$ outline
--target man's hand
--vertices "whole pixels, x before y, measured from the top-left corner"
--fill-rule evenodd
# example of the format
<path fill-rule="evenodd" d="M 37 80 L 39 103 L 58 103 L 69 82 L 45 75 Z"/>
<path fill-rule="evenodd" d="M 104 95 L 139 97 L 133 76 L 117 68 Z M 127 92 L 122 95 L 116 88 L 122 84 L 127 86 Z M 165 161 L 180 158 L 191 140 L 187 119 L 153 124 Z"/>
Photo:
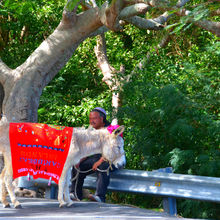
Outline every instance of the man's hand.
<path fill-rule="evenodd" d="M 98 166 L 100 166 L 105 160 L 102 156 L 98 161 L 94 163 L 92 168 L 94 171 L 97 170 Z"/>

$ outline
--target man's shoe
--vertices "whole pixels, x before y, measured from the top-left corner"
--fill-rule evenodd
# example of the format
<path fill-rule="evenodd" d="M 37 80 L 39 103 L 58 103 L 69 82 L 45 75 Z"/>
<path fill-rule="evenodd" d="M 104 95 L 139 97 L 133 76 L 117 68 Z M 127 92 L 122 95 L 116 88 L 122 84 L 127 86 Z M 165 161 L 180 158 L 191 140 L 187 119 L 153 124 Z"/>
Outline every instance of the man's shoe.
<path fill-rule="evenodd" d="M 75 195 L 73 194 L 75 193 L 70 193 L 70 199 L 74 201 L 79 201 L 79 199 L 77 199 Z"/>
<path fill-rule="evenodd" d="M 88 199 L 92 200 L 90 201 L 98 202 L 102 202 L 99 196 L 93 195 L 94 194 L 89 194 Z"/>

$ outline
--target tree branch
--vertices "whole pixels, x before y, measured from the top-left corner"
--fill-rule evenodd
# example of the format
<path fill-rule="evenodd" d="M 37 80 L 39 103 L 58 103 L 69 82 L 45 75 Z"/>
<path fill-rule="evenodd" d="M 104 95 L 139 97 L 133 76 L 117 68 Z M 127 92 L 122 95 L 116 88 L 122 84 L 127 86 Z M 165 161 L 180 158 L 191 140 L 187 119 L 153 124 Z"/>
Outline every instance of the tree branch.
<path fill-rule="evenodd" d="M 91 3 L 93 7 L 97 7 L 97 4 L 95 0 L 90 0 Z"/>
<path fill-rule="evenodd" d="M 74 26 L 72 25 L 76 22 L 77 16 L 77 12 L 76 14 L 78 6 L 80 5 L 82 0 L 68 0 L 64 8 L 63 13 L 62 21 L 60 21 L 64 24 L 66 24 L 71 27 Z"/>
<path fill-rule="evenodd" d="M 106 43 L 105 39 L 104 34 L 97 36 L 97 44 L 94 49 L 98 62 L 98 66 L 102 72 L 103 76 L 104 76 L 102 80 L 108 85 L 111 90 L 113 86 L 113 79 L 112 81 L 113 76 L 113 72 L 117 71 L 110 65 L 107 57 L 106 48 Z"/>
<path fill-rule="evenodd" d="M 108 28 L 113 31 L 118 31 L 122 29 L 122 28 L 119 23 L 119 19 L 118 17 L 124 5 L 124 1 L 122 0 L 115 0 L 111 3 L 110 7 L 107 2 L 104 3 L 101 9 L 100 14 L 100 19 L 103 24 L 104 25 Z"/>
<path fill-rule="evenodd" d="M 146 13 L 146 12 L 152 7 L 148 5 L 143 3 L 138 3 L 140 4 L 136 4 L 131 6 L 126 7 L 120 12 L 119 19 L 123 19 L 122 20 L 126 18 L 132 17 L 137 15 Z"/>
<path fill-rule="evenodd" d="M 153 19 L 153 21 L 154 21 L 160 24 L 165 24 L 168 20 L 170 16 L 168 13 L 169 12 L 166 12 L 164 13 L 158 17 Z"/>
<path fill-rule="evenodd" d="M 163 48 L 167 45 L 171 38 L 170 32 L 173 30 L 171 29 L 162 39 L 158 45 L 157 51 L 158 50 L 161 48 Z"/>
<path fill-rule="evenodd" d="M 214 22 L 207 20 L 201 20 L 193 23 L 195 24 L 195 25 L 208 31 L 214 34 L 218 37 L 220 37 L 220 22 Z"/>
<path fill-rule="evenodd" d="M 1 116 L 0 114 L 0 120 L 2 117 L 2 112 L 3 102 L 5 94 L 4 95 L 5 91 L 4 93 L 4 86 L 3 88 L 2 84 L 0 84 L 0 112 Z"/>
<path fill-rule="evenodd" d="M 126 5 L 131 5 L 139 3 L 144 3 L 149 5 L 153 7 L 158 7 L 156 6 L 161 7 L 166 6 L 171 3 L 168 2 L 170 1 L 162 0 L 125 0 Z"/>
<path fill-rule="evenodd" d="M 145 66 L 149 62 L 151 53 L 150 52 L 148 52 L 146 57 L 143 58 L 136 66 L 132 72 L 128 75 L 127 75 L 125 80 L 127 83 L 131 81 L 131 77 L 135 75 L 137 70 L 138 69 L 142 70 Z M 168 43 L 171 39 L 171 35 L 169 34 L 173 31 L 172 30 L 171 28 L 162 39 L 155 49 L 155 51 L 151 54 L 157 54 L 155 53 L 159 54 L 159 50 L 160 48 L 164 48 Z"/>
<path fill-rule="evenodd" d="M 120 80 L 118 80 L 115 74 L 118 73 L 124 73 L 124 71 L 125 71 L 123 66 L 120 67 L 120 71 L 116 71 L 109 63 L 107 56 L 106 49 L 106 43 L 104 34 L 97 36 L 97 44 L 94 49 L 98 62 L 98 66 L 102 72 L 103 76 L 104 76 L 102 80 L 106 83 L 111 90 L 112 92 L 112 100 L 113 114 L 116 115 L 118 110 L 118 108 L 120 105 L 120 94 L 119 90 L 120 84 Z M 113 122 L 117 124 L 117 119 L 116 118 Z"/>
<path fill-rule="evenodd" d="M 190 1 L 191 0 L 179 0 L 177 3 L 176 7 L 180 8 L 181 7 L 185 5 L 186 3 Z"/>
<path fill-rule="evenodd" d="M 212 11 L 210 15 L 213 16 L 219 16 L 220 14 L 220 9 L 216 9 L 218 10 Z"/>
<path fill-rule="evenodd" d="M 155 19 L 146 19 L 136 16 L 134 16 L 134 17 L 126 19 L 124 20 L 126 21 L 138 27 L 138 28 L 152 30 L 160 30 L 164 28 L 164 25 L 161 24 L 155 21 L 153 20 Z"/>
<path fill-rule="evenodd" d="M 91 33 L 88 37 L 97 37 L 95 36 L 100 35 L 104 34 L 104 33 L 109 31 L 109 29 L 105 26 L 103 26 L 101 27 L 95 31 Z"/>
<path fill-rule="evenodd" d="M 129 18 L 125 18 L 124 20 L 142 29 L 156 30 L 160 30 L 164 27 L 163 24 L 173 15 L 169 15 L 167 11 L 160 16 L 156 18 L 152 19 L 146 19 L 136 16 Z M 152 1 L 140 0 L 136 0 L 139 2 L 144 2 L 149 4 L 145 6 L 147 11 L 152 6 L 157 7 L 161 7 L 161 4 L 167 4 L 167 6 L 163 8 L 163 10 L 169 8 L 176 9 L 185 5 L 189 0 L 179 0 L 176 6 L 175 7 L 171 7 L 168 3 L 167 1 L 162 1 L 156 0 Z M 123 13 L 123 10 L 126 10 L 126 8 L 122 10 Z M 130 7 L 126 7 L 128 8 L 132 7 L 131 5 Z M 142 8 L 144 8 L 143 5 Z M 135 10 L 133 9 L 132 9 L 133 11 Z M 123 15 L 125 14 L 124 12 Z M 152 5 L 150 6 L 148 5 Z M 120 15 L 121 17 L 121 13 Z M 129 16 L 129 13 L 128 14 Z"/>
<path fill-rule="evenodd" d="M 204 19 L 203 19 L 196 21 L 192 18 L 190 16 L 188 19 L 188 23 L 192 23 L 199 27 L 208 31 L 214 34 L 219 37 L 220 37 L 220 22 L 215 22 Z M 174 13 L 177 14 L 179 16 L 186 16 L 190 14 L 192 12 L 188 10 L 181 10 L 181 11 Z"/>

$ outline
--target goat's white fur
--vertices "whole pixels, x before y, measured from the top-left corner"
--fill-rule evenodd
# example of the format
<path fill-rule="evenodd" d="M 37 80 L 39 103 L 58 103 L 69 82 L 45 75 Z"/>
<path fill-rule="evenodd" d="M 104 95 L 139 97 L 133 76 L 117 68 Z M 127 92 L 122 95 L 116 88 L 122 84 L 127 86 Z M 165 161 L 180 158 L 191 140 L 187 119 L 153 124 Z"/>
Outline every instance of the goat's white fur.
<path fill-rule="evenodd" d="M 69 196 L 68 175 L 68 171 L 71 167 L 79 162 L 81 158 L 89 156 L 94 154 L 101 153 L 103 156 L 105 158 L 111 162 L 113 162 L 116 167 L 120 166 L 124 166 L 125 161 L 124 148 L 123 150 L 124 141 L 119 135 L 123 132 L 124 128 L 123 126 L 118 128 L 119 132 L 114 132 L 111 134 L 105 129 L 98 129 L 100 130 L 90 129 L 74 128 L 72 138 L 68 155 L 65 163 L 63 169 L 59 182 L 58 187 L 59 188 L 58 195 L 58 200 L 60 204 L 60 207 L 66 206 L 71 206 L 73 203 Z M 4 161 L 5 165 L 0 176 L 1 184 L 1 192 L 0 199 L 4 207 L 8 207 L 10 206 L 6 198 L 7 190 L 15 208 L 19 208 L 21 206 L 15 195 L 12 184 L 13 178 L 11 155 L 9 136 L 9 123 L 0 123 L 0 151 L 2 151 L 4 157 Z"/>

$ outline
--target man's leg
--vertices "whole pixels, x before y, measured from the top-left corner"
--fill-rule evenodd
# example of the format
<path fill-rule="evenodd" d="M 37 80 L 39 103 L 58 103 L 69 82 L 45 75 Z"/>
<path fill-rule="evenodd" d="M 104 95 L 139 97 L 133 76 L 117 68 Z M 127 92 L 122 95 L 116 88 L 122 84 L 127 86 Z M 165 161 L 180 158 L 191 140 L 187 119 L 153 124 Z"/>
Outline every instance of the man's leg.
<path fill-rule="evenodd" d="M 69 190 L 73 193 L 75 193 L 75 195 L 78 199 L 82 200 L 83 193 L 82 192 L 82 191 L 84 180 L 85 179 L 87 175 L 94 173 L 94 171 L 90 171 L 92 168 L 94 163 L 99 160 L 101 156 L 100 154 L 96 154 L 96 155 L 91 156 L 86 159 L 85 160 L 81 162 L 79 167 L 80 171 L 83 171 L 83 173 L 79 173 L 78 178 L 77 178 L 73 181 L 71 185 L 71 190 Z M 73 166 L 72 173 L 72 178 L 74 178 L 76 176 L 77 172 L 75 168 Z M 89 171 L 89 172 L 85 172 L 87 171 Z"/>
<path fill-rule="evenodd" d="M 108 186 L 110 182 L 110 173 L 116 170 L 115 166 L 113 165 L 112 164 L 112 168 L 114 168 L 107 171 L 111 171 L 110 172 L 106 172 L 107 170 L 109 168 L 109 164 L 108 162 L 104 162 L 98 167 L 100 171 L 96 171 L 97 177 L 96 187 L 96 191 L 95 195 L 90 194 L 89 197 L 92 201 L 101 202 L 105 202 L 107 190 Z"/>
<path fill-rule="evenodd" d="M 108 173 L 106 172 L 96 171 L 97 175 L 96 191 L 95 195 L 99 197 L 101 201 L 101 202 L 105 202 L 106 192 L 107 194 L 107 188 L 109 184 L 110 180 L 110 175 L 108 171 Z M 103 171 L 109 168 L 109 163 L 107 162 L 103 162 L 98 168 Z"/>

